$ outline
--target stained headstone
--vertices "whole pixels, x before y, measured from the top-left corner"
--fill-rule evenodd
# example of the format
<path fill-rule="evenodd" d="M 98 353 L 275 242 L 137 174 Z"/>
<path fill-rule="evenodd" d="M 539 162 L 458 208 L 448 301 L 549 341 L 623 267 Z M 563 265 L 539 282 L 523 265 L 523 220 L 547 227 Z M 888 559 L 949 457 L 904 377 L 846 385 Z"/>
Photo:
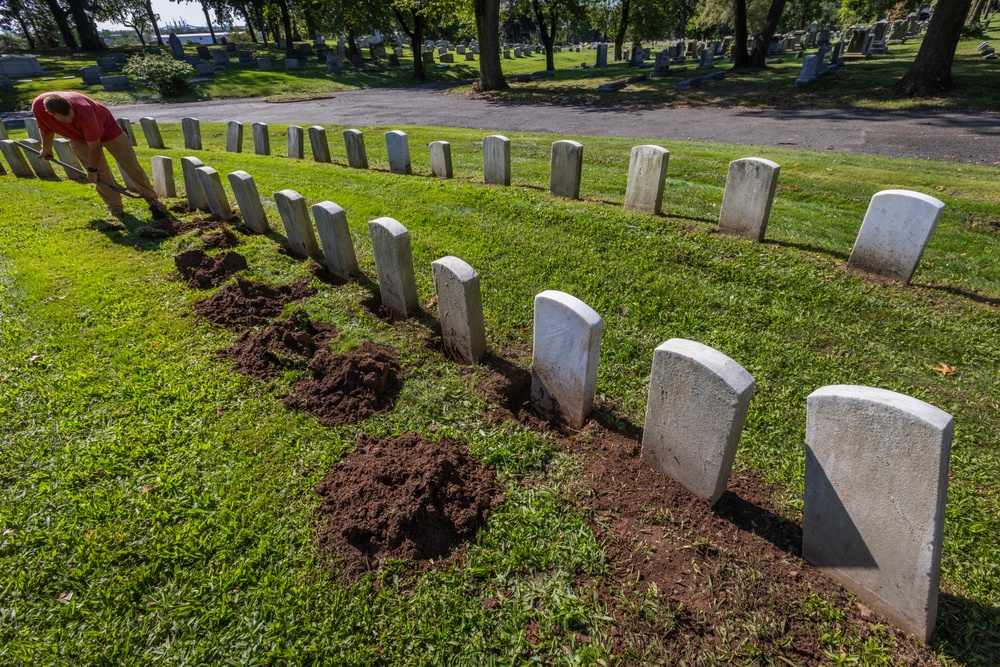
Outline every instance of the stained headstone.
<path fill-rule="evenodd" d="M 799 76 L 794 83 L 799 84 L 809 83 L 815 80 L 818 75 L 818 67 L 820 63 L 820 56 L 816 53 L 811 55 L 805 56 Z"/>
<path fill-rule="evenodd" d="M 202 140 L 200 130 L 200 120 L 189 117 L 184 117 L 181 121 L 184 144 L 184 148 L 192 150 L 202 150 Z"/>
<path fill-rule="evenodd" d="M 100 57 L 96 59 L 97 66 L 105 73 L 119 71 L 118 65 L 111 57 Z"/>
<path fill-rule="evenodd" d="M 368 164 L 363 133 L 356 129 L 348 129 L 343 132 L 343 135 L 349 167 L 359 169 L 368 169 Z"/>
<path fill-rule="evenodd" d="M 63 167 L 67 177 L 72 180 L 84 182 L 87 181 L 87 175 L 72 147 L 71 141 L 66 138 L 57 137 L 53 141 L 53 146 L 58 160 L 69 165 L 72 168 Z"/>
<path fill-rule="evenodd" d="M 196 168 L 196 172 L 212 216 L 224 221 L 230 220 L 233 216 L 231 208 L 219 174 L 215 169 L 205 166 Z"/>
<path fill-rule="evenodd" d="M 453 177 L 453 171 L 450 147 L 450 143 L 445 141 L 436 141 L 429 144 L 429 149 L 431 168 L 432 174 L 439 178 L 449 179 Z"/>
<path fill-rule="evenodd" d="M 388 155 L 390 172 L 397 174 L 402 174 L 406 175 L 411 174 L 411 163 L 407 135 L 403 132 L 397 130 L 393 130 L 385 133 L 386 146 Z"/>
<path fill-rule="evenodd" d="M 328 163 L 331 161 L 330 152 L 326 131 L 324 127 L 317 125 L 308 127 L 308 134 L 314 161 L 320 163 Z"/>
<path fill-rule="evenodd" d="M 140 124 L 146 141 L 149 148 L 154 148 L 161 149 L 165 147 L 156 119 L 149 117 L 144 117 L 140 119 Z"/>
<path fill-rule="evenodd" d="M 275 193 L 274 197 L 280 214 L 290 250 L 295 255 L 302 258 L 318 256 L 319 250 L 309 217 L 305 198 L 295 190 L 287 189 Z"/>
<path fill-rule="evenodd" d="M 287 157 L 295 159 L 303 159 L 304 155 L 304 131 L 302 127 L 292 125 L 287 127 Z"/>
<path fill-rule="evenodd" d="M 180 40 L 175 33 L 170 33 L 168 40 L 173 58 L 179 60 L 183 59 L 185 54 Z"/>
<path fill-rule="evenodd" d="M 158 196 L 163 198 L 170 197 L 176 197 L 176 189 L 171 157 L 163 156 L 154 156 L 151 160 L 151 172 L 154 190 Z"/>
<path fill-rule="evenodd" d="M 343 58 L 340 54 L 333 52 L 328 52 L 326 55 L 326 74 L 336 74 L 341 72 L 343 68 Z"/>
<path fill-rule="evenodd" d="M 679 482 L 694 494 L 712 504 L 716 503 L 726 489 L 755 384 L 754 377 L 735 361 L 717 350 L 693 341 L 674 338 L 655 348 L 642 443 L 642 458 L 645 463 Z"/>
<path fill-rule="evenodd" d="M 273 71 L 273 66 L 270 57 L 257 57 L 258 71 Z"/>
<path fill-rule="evenodd" d="M 729 166 L 724 196 L 720 213 L 719 230 L 724 233 L 747 237 L 763 242 L 780 170 L 780 165 L 772 161 L 760 158 L 746 158 L 732 161 Z"/>
<path fill-rule="evenodd" d="M 549 421 L 564 421 L 573 428 L 582 428 L 593 405 L 603 323 L 601 317 L 581 300 L 563 292 L 548 290 L 536 295 L 534 302 L 534 329 L 532 359 L 531 404 L 538 415 Z"/>
<path fill-rule="evenodd" d="M 641 145 L 633 148 L 631 152 L 624 208 L 634 209 L 656 214 L 660 214 L 670 151 L 656 145 Z"/>
<path fill-rule="evenodd" d="M 286 58 L 285 63 L 286 71 L 295 71 L 299 70 L 299 59 L 295 58 Z"/>
<path fill-rule="evenodd" d="M 579 199 L 582 166 L 583 144 L 570 140 L 560 140 L 552 143 L 551 148 L 550 171 L 550 190 L 551 194 L 572 199 Z"/>
<path fill-rule="evenodd" d="M 129 90 L 131 85 L 127 77 L 123 75 L 116 76 L 102 76 L 100 80 L 104 91 L 115 92 Z"/>
<path fill-rule="evenodd" d="M 84 85 L 99 85 L 101 82 L 101 77 L 103 74 L 99 66 L 84 66 L 78 70 L 81 78 Z"/>
<path fill-rule="evenodd" d="M 344 210 L 334 202 L 325 201 L 314 205 L 311 208 L 320 242 L 329 272 L 340 280 L 347 281 L 358 271 L 357 261 L 352 238 Z"/>
<path fill-rule="evenodd" d="M 391 218 L 383 217 L 369 222 L 368 225 L 381 297 L 383 305 L 390 315 L 397 319 L 405 319 L 418 309 L 418 299 L 415 282 L 409 233 L 399 222 Z"/>
<path fill-rule="evenodd" d="M 883 389 L 846 385 L 820 387 L 807 398 L 805 490 L 802 523 L 802 556 L 858 597 L 874 611 L 926 643 L 935 628 L 953 419 L 948 413 L 915 398 Z"/>
<path fill-rule="evenodd" d="M 714 68 L 715 64 L 714 56 L 710 49 L 704 49 L 701 53 L 698 68 L 701 69 L 705 69 Z"/>
<path fill-rule="evenodd" d="M 511 142 L 507 137 L 500 135 L 491 135 L 483 138 L 484 182 L 488 184 L 495 184 L 509 186 L 511 182 Z"/>
<path fill-rule="evenodd" d="M 903 190 L 885 190 L 875 194 L 872 198 L 848 262 L 850 268 L 908 283 L 916 269 L 925 248 L 946 204 L 926 194 Z"/>
<path fill-rule="evenodd" d="M 9 55 L 5 56 L 0 56 L 0 74 L 13 78 L 18 78 L 40 76 L 44 76 L 46 73 L 42 68 L 38 61 L 36 56 L 28 56 Z"/>
<path fill-rule="evenodd" d="M 194 65 L 197 74 L 202 77 L 214 75 L 217 70 L 218 66 L 212 63 L 202 63 L 200 62 Z"/>
<path fill-rule="evenodd" d="M 218 67 L 225 67 L 225 65 L 229 64 L 230 60 L 227 52 L 223 50 L 215 49 L 210 51 L 211 53 L 214 64 Z"/>
<path fill-rule="evenodd" d="M 252 125 L 252 134 L 255 155 L 270 155 L 270 148 L 268 126 L 266 123 L 254 122 Z"/>
<path fill-rule="evenodd" d="M 200 45 L 196 47 L 196 49 L 199 59 L 203 60 L 208 61 L 213 59 L 210 51 L 207 46 Z"/>
<path fill-rule="evenodd" d="M 227 123 L 226 142 L 226 152 L 242 153 L 243 137 L 243 123 L 238 121 L 230 121 Z"/>
<path fill-rule="evenodd" d="M 29 137 L 30 138 L 37 141 L 42 141 L 41 133 L 35 118 L 30 116 L 23 119 L 25 129 Z"/>
<path fill-rule="evenodd" d="M 256 186 L 252 176 L 245 171 L 239 170 L 228 174 L 228 178 L 245 225 L 253 232 L 257 234 L 266 234 L 270 232 L 270 226 Z"/>
<path fill-rule="evenodd" d="M 486 354 L 485 328 L 479 274 L 468 264 L 457 257 L 447 256 L 432 262 L 432 268 L 444 346 L 446 354 L 455 359 L 468 364 L 474 363 Z"/>
<path fill-rule="evenodd" d="M 195 157 L 181 157 L 182 176 L 185 188 L 185 193 L 188 203 L 189 208 L 194 210 L 209 211 L 208 201 L 196 170 L 204 166 L 201 160 Z"/>
<path fill-rule="evenodd" d="M 11 168 L 14 175 L 19 178 L 35 178 L 35 175 L 25 157 L 24 152 L 15 141 L 8 139 L 4 139 L 0 141 L 0 149 Z"/>
<path fill-rule="evenodd" d="M 240 65 L 251 65 L 254 61 L 253 53 L 250 51 L 241 51 L 236 51 L 237 60 Z"/>
<path fill-rule="evenodd" d="M 599 44 L 597 47 L 596 60 L 595 67 L 606 67 L 608 59 L 608 44 Z"/>
<path fill-rule="evenodd" d="M 654 68 L 651 76 L 655 78 L 667 76 L 670 74 L 671 54 L 669 50 L 665 50 L 657 53 L 654 63 Z"/>
<path fill-rule="evenodd" d="M 35 152 L 25 149 L 23 152 L 33 170 L 39 179 L 50 180 L 59 180 L 59 178 L 49 161 L 41 158 Z M 22 144 L 30 146 L 36 151 L 41 150 L 41 142 L 35 139 L 30 138 L 21 140 Z"/>

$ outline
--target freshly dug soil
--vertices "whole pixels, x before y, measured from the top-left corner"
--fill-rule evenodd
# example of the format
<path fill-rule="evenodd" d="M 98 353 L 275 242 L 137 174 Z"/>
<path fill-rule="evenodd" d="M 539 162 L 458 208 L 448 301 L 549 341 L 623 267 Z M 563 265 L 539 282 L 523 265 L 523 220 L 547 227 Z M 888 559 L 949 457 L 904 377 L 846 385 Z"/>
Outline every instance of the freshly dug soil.
<path fill-rule="evenodd" d="M 216 232 L 203 234 L 201 239 L 206 249 L 229 249 L 238 246 L 240 242 L 237 236 L 231 230 L 223 228 Z"/>
<path fill-rule="evenodd" d="M 224 287 L 210 297 L 194 303 L 194 309 L 198 317 L 211 323 L 233 329 L 250 328 L 262 325 L 281 314 L 286 304 L 308 298 L 316 293 L 309 287 L 309 280 L 304 278 L 294 283 L 276 287 L 237 276 L 235 282 Z"/>
<path fill-rule="evenodd" d="M 180 253 L 174 256 L 175 265 L 180 274 L 186 279 L 189 286 L 195 289 L 205 289 L 217 286 L 238 271 L 248 268 L 246 260 L 243 256 L 235 252 L 227 252 L 208 257 L 203 249 L 192 249 Z"/>
<path fill-rule="evenodd" d="M 238 372 L 262 378 L 269 378 L 279 375 L 283 369 L 304 367 L 309 359 L 313 358 L 318 350 L 323 350 L 338 333 L 334 327 L 325 323 L 315 323 L 307 319 L 301 320 L 290 318 L 272 323 L 263 331 L 249 331 L 242 333 L 232 346 L 218 352 L 219 356 L 230 360 Z"/>
<path fill-rule="evenodd" d="M 225 229 L 225 222 L 209 217 L 203 217 L 188 221 L 183 221 L 175 219 L 163 218 L 154 220 L 147 229 L 142 230 L 139 235 L 145 238 L 163 238 L 169 236 L 175 236 L 187 233 L 194 230 L 211 231 Z M 235 217 L 230 223 L 238 223 Z"/>
<path fill-rule="evenodd" d="M 437 442 L 407 433 L 386 441 L 364 434 L 358 437 L 357 450 L 331 470 L 316 489 L 322 500 L 317 530 L 318 548 L 344 561 L 344 579 L 352 580 L 377 566 L 381 558 L 416 560 L 418 567 L 428 567 L 428 560 L 448 557 L 457 546 L 473 538 L 486 523 L 490 511 L 505 499 L 495 482 L 495 471 L 472 458 L 463 444 L 447 438 Z"/>
<path fill-rule="evenodd" d="M 397 355 L 392 349 L 365 340 L 360 348 L 343 355 L 336 355 L 324 350 L 319 351 L 309 365 L 312 375 L 301 380 L 294 385 L 284 400 L 285 407 L 311 412 L 322 425 L 330 426 L 358 423 L 370 417 L 373 413 L 391 406 L 398 394 L 401 382 L 401 370 Z"/>

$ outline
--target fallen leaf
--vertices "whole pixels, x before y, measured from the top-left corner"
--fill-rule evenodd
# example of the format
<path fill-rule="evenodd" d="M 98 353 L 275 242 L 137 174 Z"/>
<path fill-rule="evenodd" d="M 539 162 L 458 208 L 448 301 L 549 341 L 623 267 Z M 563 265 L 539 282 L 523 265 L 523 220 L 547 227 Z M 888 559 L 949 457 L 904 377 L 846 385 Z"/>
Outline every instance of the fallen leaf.
<path fill-rule="evenodd" d="M 863 604 L 857 603 L 858 609 L 863 620 L 872 620 L 874 617 L 872 610 Z"/>
<path fill-rule="evenodd" d="M 934 371 L 940 372 L 943 376 L 954 375 L 956 374 L 956 368 L 943 363 L 938 364 L 929 368 Z"/>

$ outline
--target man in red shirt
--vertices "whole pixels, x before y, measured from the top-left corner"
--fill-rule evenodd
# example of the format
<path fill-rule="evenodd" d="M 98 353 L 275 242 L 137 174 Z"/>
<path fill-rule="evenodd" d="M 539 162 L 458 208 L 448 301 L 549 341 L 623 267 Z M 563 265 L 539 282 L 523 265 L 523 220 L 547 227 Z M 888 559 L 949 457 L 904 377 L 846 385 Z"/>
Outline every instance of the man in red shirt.
<path fill-rule="evenodd" d="M 51 158 L 54 136 L 58 134 L 69 139 L 74 152 L 87 170 L 88 180 L 97 185 L 97 190 L 112 215 L 119 217 L 123 214 L 122 195 L 97 181 L 110 184 L 116 183 L 104 153 L 105 147 L 115 159 L 124 174 L 141 194 L 154 200 L 158 198 L 144 170 L 140 165 L 130 142 L 107 107 L 79 93 L 72 92 L 42 93 L 32 102 L 32 109 L 42 136 L 41 158 Z M 162 205 L 150 203 L 150 210 L 157 218 L 166 212 Z"/>

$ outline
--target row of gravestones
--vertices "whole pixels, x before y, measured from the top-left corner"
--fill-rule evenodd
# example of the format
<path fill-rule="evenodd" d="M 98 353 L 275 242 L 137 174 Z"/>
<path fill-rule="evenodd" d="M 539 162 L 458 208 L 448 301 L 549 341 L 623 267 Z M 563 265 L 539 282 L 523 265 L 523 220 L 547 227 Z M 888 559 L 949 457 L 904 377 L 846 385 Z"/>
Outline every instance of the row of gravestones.
<path fill-rule="evenodd" d="M 914 398 L 882 389 L 842 385 L 819 388 L 807 398 L 805 498 L 803 512 L 803 556 L 905 630 L 926 641 L 935 625 L 952 425 L 951 415 Z M 686 486 L 691 492 L 713 505 L 726 489 L 755 384 L 752 374 L 726 355 L 694 341 L 670 339 L 654 351 L 642 446 L 643 461 Z M 540 416 L 582 428 L 594 403 L 603 320 L 591 307 L 567 293 L 549 290 L 535 296 L 531 403 Z M 359 270 L 345 211 L 330 200 L 313 205 L 314 233 L 304 197 L 291 189 L 273 194 L 291 252 L 301 257 L 322 256 L 330 273 L 346 281 Z M 465 262 L 450 255 L 431 263 L 445 347 L 451 357 L 472 364 L 487 352 L 479 274 Z M 382 303 L 393 317 L 404 320 L 419 308 L 408 231 L 396 220 L 381 217 L 368 223 Z M 180 159 L 188 204 L 225 221 L 234 214 L 217 171 L 192 156 Z M 263 235 L 271 230 L 254 180 L 246 171 L 236 171 L 227 176 L 246 226 Z M 772 193 L 779 165 L 753 158 L 732 163 L 729 178 L 755 184 L 739 191 L 760 203 L 753 191 L 762 187 Z M 176 197 L 171 157 L 152 157 L 153 184 L 159 197 Z M 868 213 L 898 197 L 891 191 L 877 194 Z M 10 157 L 17 144 L 5 139 L 0 145 L 11 166 L 24 162 Z M 160 134 L 152 118 L 141 123 L 148 140 Z M 920 218 L 920 211 L 895 211 L 906 221 Z"/>

